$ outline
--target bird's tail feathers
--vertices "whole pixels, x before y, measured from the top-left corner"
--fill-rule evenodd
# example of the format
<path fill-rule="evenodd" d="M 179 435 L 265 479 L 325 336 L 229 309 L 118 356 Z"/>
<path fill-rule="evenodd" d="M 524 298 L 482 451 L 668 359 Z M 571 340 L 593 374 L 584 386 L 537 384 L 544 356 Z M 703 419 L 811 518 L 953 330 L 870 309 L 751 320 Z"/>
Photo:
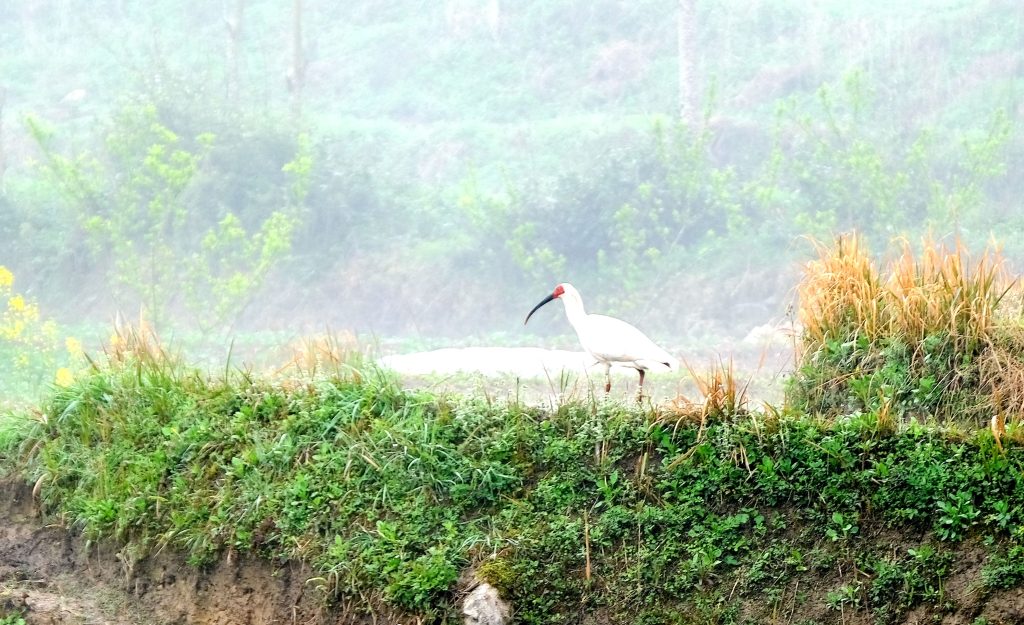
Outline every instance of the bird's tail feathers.
<path fill-rule="evenodd" d="M 660 358 L 656 360 L 648 359 L 636 361 L 643 369 L 649 369 L 655 371 L 662 371 L 667 368 L 670 371 L 677 371 L 679 367 L 679 361 L 675 358 L 667 354 L 664 358 Z"/>

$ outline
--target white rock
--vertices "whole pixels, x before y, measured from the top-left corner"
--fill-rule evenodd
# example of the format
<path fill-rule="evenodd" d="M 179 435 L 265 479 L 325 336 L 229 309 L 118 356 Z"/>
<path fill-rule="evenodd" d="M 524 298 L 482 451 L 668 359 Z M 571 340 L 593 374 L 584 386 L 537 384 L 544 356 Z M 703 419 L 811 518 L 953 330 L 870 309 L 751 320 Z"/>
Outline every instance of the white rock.
<path fill-rule="evenodd" d="M 510 608 L 501 598 L 496 588 L 486 583 L 481 583 L 467 596 L 463 603 L 464 625 L 505 625 L 510 622 Z"/>
<path fill-rule="evenodd" d="M 60 103 L 67 105 L 77 105 L 84 101 L 88 95 L 88 92 L 82 88 L 78 88 L 69 92 L 61 98 Z"/>
<path fill-rule="evenodd" d="M 792 343 L 794 336 L 798 335 L 799 330 L 789 323 L 773 324 L 767 323 L 753 327 L 742 340 L 743 344 L 758 346 L 784 346 Z"/>
<path fill-rule="evenodd" d="M 404 375 L 451 374 L 458 372 L 477 372 L 491 376 L 510 374 L 525 378 L 552 376 L 557 379 L 560 372 L 565 371 L 584 374 L 593 369 L 594 359 L 584 352 L 535 348 L 470 347 L 466 348 L 447 348 L 424 352 L 384 357 L 379 361 L 382 365 Z"/>

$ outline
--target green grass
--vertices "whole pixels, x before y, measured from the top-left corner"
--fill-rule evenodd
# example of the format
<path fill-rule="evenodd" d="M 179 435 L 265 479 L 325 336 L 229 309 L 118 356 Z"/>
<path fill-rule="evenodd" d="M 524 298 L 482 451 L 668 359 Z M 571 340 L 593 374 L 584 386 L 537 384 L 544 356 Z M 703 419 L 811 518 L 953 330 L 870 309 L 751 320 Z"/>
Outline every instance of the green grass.
<path fill-rule="evenodd" d="M 240 371 L 211 377 L 163 355 L 137 351 L 53 391 L 40 416 L 0 419 L 0 455 L 6 468 L 40 484 L 45 510 L 81 530 L 88 539 L 111 537 L 126 544 L 125 554 L 138 559 L 164 546 L 186 553 L 194 565 L 205 565 L 230 551 L 309 563 L 326 602 L 350 599 L 369 609 L 385 607 L 435 623 L 456 621 L 458 577 L 467 568 L 494 584 L 511 600 L 521 623 L 570 623 L 599 612 L 620 623 L 754 623 L 741 606 L 752 601 L 767 613 L 796 581 L 829 609 L 866 611 L 878 622 L 895 622 L 912 607 L 948 602 L 941 589 L 961 540 L 981 540 L 991 554 L 980 587 L 993 589 L 1024 580 L 1020 541 L 1024 535 L 1024 452 L 1005 439 L 1002 453 L 991 436 L 915 425 L 882 429 L 874 417 L 855 415 L 825 421 L 799 415 L 729 414 L 708 421 L 585 397 L 549 411 L 520 404 L 402 389 L 386 372 L 339 366 L 330 377 L 269 381 Z M 890 545 L 878 538 L 889 530 L 906 538 Z"/>
<path fill-rule="evenodd" d="M 27 415 L 11 412 L 0 412 L 0 452 L 6 456 L 14 455 L 13 453 L 20 443 L 24 441 L 34 428 L 35 424 Z"/>
<path fill-rule="evenodd" d="M 10 613 L 6 613 L 0 614 L 0 625 L 26 625 L 26 621 L 20 612 L 12 612 Z"/>
<path fill-rule="evenodd" d="M 832 415 L 861 411 L 874 414 L 882 421 L 914 417 L 987 425 L 992 417 L 1004 422 L 1020 421 L 1020 399 L 1024 394 L 1024 364 L 1019 357 L 1022 338 L 1019 288 L 1005 271 L 1004 260 L 996 250 L 989 248 L 973 259 L 960 241 L 951 246 L 925 239 L 918 254 L 904 241 L 902 255 L 883 264 L 867 253 L 861 236 L 839 236 L 832 245 L 818 245 L 819 258 L 806 264 L 800 287 L 799 317 L 803 328 L 796 372 L 788 382 L 788 400 L 803 411 Z"/>

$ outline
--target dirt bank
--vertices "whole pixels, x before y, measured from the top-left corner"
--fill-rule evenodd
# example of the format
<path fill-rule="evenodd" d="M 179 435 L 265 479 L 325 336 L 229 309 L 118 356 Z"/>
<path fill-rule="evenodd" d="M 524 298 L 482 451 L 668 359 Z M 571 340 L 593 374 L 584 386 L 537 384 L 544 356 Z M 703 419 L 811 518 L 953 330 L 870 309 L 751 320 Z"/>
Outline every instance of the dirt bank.
<path fill-rule="evenodd" d="M 0 480 L 0 616 L 21 611 L 30 625 L 156 624 L 165 625 L 374 624 L 386 625 L 410 622 L 395 615 L 364 616 L 344 606 L 324 610 L 316 588 L 306 582 L 312 575 L 305 566 L 290 564 L 275 566 L 268 562 L 244 558 L 225 558 L 211 567 L 197 570 L 178 556 L 161 552 L 132 566 L 116 546 L 105 541 L 94 545 L 57 523 L 40 518 L 32 499 L 31 486 L 16 481 Z M 1019 588 L 986 593 L 980 582 L 986 553 L 976 539 L 959 544 L 955 564 L 942 585 L 940 601 L 923 604 L 889 622 L 910 625 L 1004 625 L 1024 623 L 1024 595 Z M 809 573 L 796 577 L 783 596 L 740 599 L 739 620 L 745 623 L 870 625 L 873 621 L 870 613 L 850 606 L 829 606 L 828 591 L 856 585 L 860 575 L 852 562 L 837 578 Z M 907 537 L 885 532 L 874 540 L 898 553 L 920 544 L 921 536 Z M 585 623 L 609 622 L 607 616 L 589 615 Z"/>
<path fill-rule="evenodd" d="M 191 567 L 180 557 L 163 553 L 147 558 L 132 568 L 116 547 L 108 543 L 91 544 L 58 524 L 48 523 L 39 517 L 32 500 L 31 486 L 11 481 L 0 481 L 0 615 L 21 610 L 30 625 L 72 624 L 80 625 L 108 623 L 117 625 L 144 624 L 233 625 L 360 623 L 373 621 L 344 609 L 323 610 L 316 589 L 305 582 L 312 576 L 305 567 L 296 565 L 273 566 L 266 562 L 243 558 L 227 558 L 203 570 Z M 377 618 L 379 623 L 392 622 L 386 618 Z"/>

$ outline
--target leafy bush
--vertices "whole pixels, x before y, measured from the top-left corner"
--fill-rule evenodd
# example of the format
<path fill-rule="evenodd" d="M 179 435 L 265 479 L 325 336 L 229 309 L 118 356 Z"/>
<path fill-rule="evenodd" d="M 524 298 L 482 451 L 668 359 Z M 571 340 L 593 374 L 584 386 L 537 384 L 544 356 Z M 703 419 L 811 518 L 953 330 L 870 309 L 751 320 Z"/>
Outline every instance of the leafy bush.
<path fill-rule="evenodd" d="M 231 321 L 246 304 L 276 260 L 290 249 L 292 233 L 308 190 L 311 163 L 307 139 L 299 142 L 300 154 L 283 168 L 293 179 L 287 204 L 249 227 L 231 210 L 219 209 L 214 221 L 191 199 L 216 140 L 212 133 L 201 133 L 193 139 L 184 139 L 163 123 L 154 104 L 129 106 L 113 121 L 102 154 L 66 156 L 56 147 L 52 133 L 37 120 L 28 119 L 29 130 L 44 154 L 44 173 L 65 198 L 76 226 L 88 236 L 94 252 L 111 263 L 111 278 L 122 290 L 121 297 L 131 296 L 143 304 L 158 327 L 169 318 L 172 304 L 185 304 L 206 332 Z"/>

